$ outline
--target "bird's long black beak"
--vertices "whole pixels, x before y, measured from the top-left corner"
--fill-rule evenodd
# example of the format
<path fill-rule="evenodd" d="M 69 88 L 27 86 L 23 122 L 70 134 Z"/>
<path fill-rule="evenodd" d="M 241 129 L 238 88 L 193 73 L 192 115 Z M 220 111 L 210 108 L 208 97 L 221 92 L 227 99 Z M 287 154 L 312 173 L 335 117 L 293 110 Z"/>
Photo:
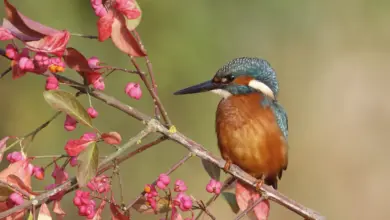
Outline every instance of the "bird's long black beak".
<path fill-rule="evenodd" d="M 220 84 L 214 83 L 210 80 L 190 87 L 185 88 L 175 92 L 174 95 L 190 94 L 204 92 L 209 91 L 211 90 L 220 88 L 221 86 Z"/>

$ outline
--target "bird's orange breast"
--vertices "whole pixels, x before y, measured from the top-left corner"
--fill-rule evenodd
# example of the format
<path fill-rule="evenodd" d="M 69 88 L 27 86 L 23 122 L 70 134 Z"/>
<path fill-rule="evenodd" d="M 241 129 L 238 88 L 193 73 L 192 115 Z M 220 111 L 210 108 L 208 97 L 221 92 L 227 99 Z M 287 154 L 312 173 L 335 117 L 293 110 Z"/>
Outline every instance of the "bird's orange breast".
<path fill-rule="evenodd" d="M 272 109 L 268 106 L 262 106 L 262 102 L 263 96 L 257 92 L 245 95 L 235 95 L 222 100 L 219 104 L 216 116 L 216 130 L 218 138 L 218 145 L 223 158 L 230 161 L 257 178 L 264 174 L 268 178 L 274 179 L 287 165 L 287 144 L 277 123 Z"/>

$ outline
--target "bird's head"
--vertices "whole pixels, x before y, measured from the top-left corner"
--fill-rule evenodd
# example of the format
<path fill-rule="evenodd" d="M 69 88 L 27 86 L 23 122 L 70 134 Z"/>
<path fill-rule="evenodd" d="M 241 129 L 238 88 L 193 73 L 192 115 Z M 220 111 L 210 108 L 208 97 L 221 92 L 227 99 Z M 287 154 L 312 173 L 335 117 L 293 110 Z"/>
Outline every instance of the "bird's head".
<path fill-rule="evenodd" d="M 210 91 L 218 94 L 226 98 L 232 95 L 247 94 L 255 92 L 260 92 L 272 99 L 275 99 L 279 90 L 278 83 L 275 72 L 267 61 L 262 59 L 256 58 L 241 57 L 232 60 L 219 69 L 211 80 L 186 88 L 178 91 L 174 93 L 175 95 L 188 94 Z"/>

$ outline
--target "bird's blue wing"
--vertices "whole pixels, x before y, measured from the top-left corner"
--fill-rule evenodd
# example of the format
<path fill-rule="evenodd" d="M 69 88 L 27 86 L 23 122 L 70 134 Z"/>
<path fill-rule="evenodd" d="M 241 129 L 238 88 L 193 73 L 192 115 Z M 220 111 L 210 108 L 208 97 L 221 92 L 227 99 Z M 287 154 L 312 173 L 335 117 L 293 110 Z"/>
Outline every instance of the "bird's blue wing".
<path fill-rule="evenodd" d="M 277 122 L 277 123 L 283 134 L 287 142 L 288 136 L 288 119 L 287 114 L 283 107 L 276 101 L 274 101 L 271 103 L 271 107 L 275 115 Z"/>

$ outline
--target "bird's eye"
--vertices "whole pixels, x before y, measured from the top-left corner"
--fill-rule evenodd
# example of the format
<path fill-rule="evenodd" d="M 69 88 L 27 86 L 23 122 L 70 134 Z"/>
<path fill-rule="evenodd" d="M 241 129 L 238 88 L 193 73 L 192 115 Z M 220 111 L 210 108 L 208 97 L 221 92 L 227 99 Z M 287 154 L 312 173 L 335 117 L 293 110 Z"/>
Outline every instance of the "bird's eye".
<path fill-rule="evenodd" d="M 221 82 L 224 83 L 230 83 L 231 82 L 236 78 L 232 75 L 228 75 L 226 76 L 223 78 L 222 78 Z"/>

